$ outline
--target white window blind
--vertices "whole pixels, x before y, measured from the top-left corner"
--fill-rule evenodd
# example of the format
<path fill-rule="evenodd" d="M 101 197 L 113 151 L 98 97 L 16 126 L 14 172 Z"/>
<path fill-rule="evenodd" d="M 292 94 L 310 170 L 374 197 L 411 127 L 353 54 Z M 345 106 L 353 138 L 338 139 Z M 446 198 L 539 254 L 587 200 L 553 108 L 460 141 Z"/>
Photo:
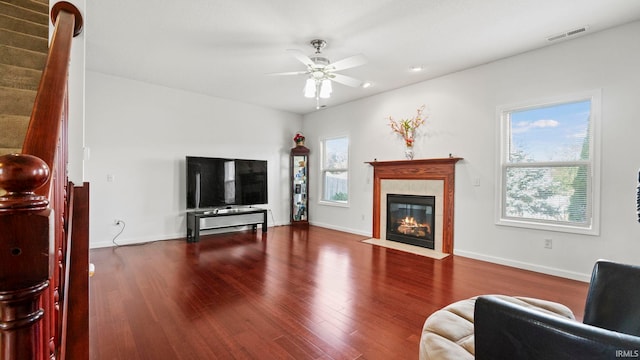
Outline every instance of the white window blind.
<path fill-rule="evenodd" d="M 598 155 L 594 134 L 599 115 L 599 93 L 595 92 L 556 99 L 545 102 L 499 108 L 502 132 L 500 148 L 500 194 L 498 216 L 498 224 L 529 227 L 561 231 L 592 233 L 597 232 L 597 214 L 595 206 L 597 198 L 597 168 L 595 160 Z"/>
<path fill-rule="evenodd" d="M 342 205 L 348 204 L 349 193 L 348 178 L 348 163 L 349 157 L 348 155 L 349 141 L 348 137 L 339 137 L 322 140 L 322 162 L 321 175 L 322 177 L 321 202 Z"/>

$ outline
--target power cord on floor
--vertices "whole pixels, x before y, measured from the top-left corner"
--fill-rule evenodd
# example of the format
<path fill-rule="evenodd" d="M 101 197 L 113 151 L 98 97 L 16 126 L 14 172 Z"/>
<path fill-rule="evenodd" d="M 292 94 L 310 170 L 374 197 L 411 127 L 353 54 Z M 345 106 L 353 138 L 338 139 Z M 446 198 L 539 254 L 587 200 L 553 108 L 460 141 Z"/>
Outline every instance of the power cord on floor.
<path fill-rule="evenodd" d="M 116 240 L 123 232 L 126 226 L 126 223 L 122 220 L 116 220 L 115 225 L 117 226 L 122 225 L 122 227 L 118 233 L 113 237 L 112 242 L 116 247 L 137 246 L 151 244 L 161 240 L 150 241 L 148 242 L 135 243 L 125 244 L 120 244 L 116 242 Z"/>
<path fill-rule="evenodd" d="M 117 237 L 119 237 L 123 232 L 126 226 L 126 223 L 122 220 L 117 220 L 115 223 L 116 226 L 122 225 L 122 227 L 118 233 L 113 237 L 112 242 L 113 244 L 117 246 L 122 246 L 116 242 Z"/>
<path fill-rule="evenodd" d="M 271 214 L 272 222 L 274 227 L 277 226 L 276 221 L 275 223 L 275 218 L 272 210 L 271 209 L 267 209 L 270 214 Z"/>

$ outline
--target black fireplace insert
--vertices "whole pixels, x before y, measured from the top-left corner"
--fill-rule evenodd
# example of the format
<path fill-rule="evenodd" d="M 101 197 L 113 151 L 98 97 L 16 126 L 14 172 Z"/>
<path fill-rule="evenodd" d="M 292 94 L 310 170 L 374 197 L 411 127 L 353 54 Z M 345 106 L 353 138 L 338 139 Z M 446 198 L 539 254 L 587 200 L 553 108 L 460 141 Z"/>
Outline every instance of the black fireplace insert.
<path fill-rule="evenodd" d="M 423 247 L 431 249 L 435 249 L 434 238 L 435 214 L 435 196 L 408 195 L 394 194 L 387 194 L 387 220 L 386 239 Z"/>

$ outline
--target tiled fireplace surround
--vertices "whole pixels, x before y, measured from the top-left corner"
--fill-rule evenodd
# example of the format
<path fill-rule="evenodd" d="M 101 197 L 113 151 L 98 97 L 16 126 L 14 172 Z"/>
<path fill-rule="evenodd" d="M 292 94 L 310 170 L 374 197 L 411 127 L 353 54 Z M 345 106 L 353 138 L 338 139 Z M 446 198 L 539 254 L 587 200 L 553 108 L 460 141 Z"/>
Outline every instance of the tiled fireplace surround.
<path fill-rule="evenodd" d="M 456 162 L 463 159 L 450 157 L 452 158 L 393 161 L 379 161 L 369 162 L 374 168 L 373 201 L 373 238 L 384 239 L 386 232 L 386 197 L 388 193 L 418 195 L 428 195 L 436 197 L 435 215 L 435 251 L 450 254 L 453 250 L 453 226 L 454 204 L 455 169 Z"/>

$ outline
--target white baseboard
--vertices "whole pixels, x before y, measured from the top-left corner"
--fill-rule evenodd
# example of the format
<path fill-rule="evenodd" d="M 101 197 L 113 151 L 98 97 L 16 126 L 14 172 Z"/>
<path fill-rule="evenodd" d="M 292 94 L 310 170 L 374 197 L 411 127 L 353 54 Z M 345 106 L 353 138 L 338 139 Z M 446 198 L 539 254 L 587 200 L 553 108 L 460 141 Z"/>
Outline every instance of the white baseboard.
<path fill-rule="evenodd" d="M 137 245 L 146 243 L 150 243 L 158 241 L 162 241 L 180 239 L 184 239 L 186 234 L 182 233 L 180 234 L 157 236 L 150 238 L 149 237 L 122 239 L 115 239 L 119 246 L 132 245 Z M 103 241 L 94 243 L 90 243 L 90 249 L 103 248 L 108 247 L 112 247 L 117 246 L 110 240 L 108 241 Z"/>
<path fill-rule="evenodd" d="M 371 237 L 373 233 L 369 232 L 363 231 L 347 228 L 321 223 L 310 221 L 311 225 L 330 229 L 345 232 L 364 236 Z"/>
<path fill-rule="evenodd" d="M 115 239 L 119 246 L 132 245 L 137 245 L 159 241 L 173 240 L 178 239 L 186 239 L 186 229 L 185 232 L 171 235 L 161 235 L 150 237 L 129 238 Z M 219 233 L 225 233 L 235 231 L 241 231 L 249 229 L 251 225 L 240 225 L 235 227 L 228 227 L 216 229 L 210 229 L 202 231 L 200 235 L 207 235 Z M 99 248 L 112 247 L 116 246 L 111 240 L 93 243 L 90 243 L 90 249 Z M 257 228 L 260 232 L 261 226 Z M 268 228 L 272 226 L 268 226 Z"/>
<path fill-rule="evenodd" d="M 465 257 L 517 268 L 551 275 L 570 279 L 585 282 L 589 282 L 592 274 L 586 274 L 569 271 L 563 269 L 553 268 L 531 263 L 517 261 L 509 259 L 485 255 L 483 254 L 465 251 L 457 250 L 454 249 L 454 255 Z"/>

